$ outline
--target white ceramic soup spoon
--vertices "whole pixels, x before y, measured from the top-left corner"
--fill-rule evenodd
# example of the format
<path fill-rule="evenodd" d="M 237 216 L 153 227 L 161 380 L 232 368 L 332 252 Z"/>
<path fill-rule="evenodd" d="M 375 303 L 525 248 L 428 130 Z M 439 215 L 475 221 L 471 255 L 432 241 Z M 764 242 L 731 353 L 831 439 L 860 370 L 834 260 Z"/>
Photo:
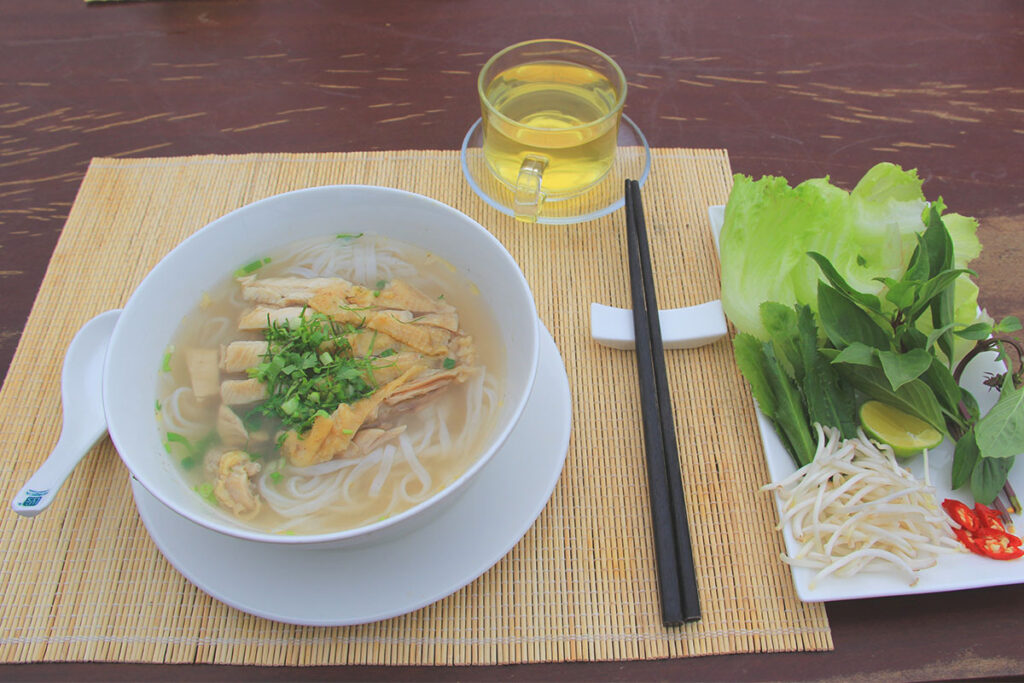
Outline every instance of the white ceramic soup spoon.
<path fill-rule="evenodd" d="M 29 517 L 37 515 L 49 506 L 61 486 L 78 463 L 107 431 L 102 399 L 102 375 L 107 346 L 121 310 L 111 310 L 92 318 L 75 335 L 65 356 L 61 377 L 63 421 L 61 434 L 51 454 L 18 492 L 12 502 L 12 509 L 20 515 Z"/>

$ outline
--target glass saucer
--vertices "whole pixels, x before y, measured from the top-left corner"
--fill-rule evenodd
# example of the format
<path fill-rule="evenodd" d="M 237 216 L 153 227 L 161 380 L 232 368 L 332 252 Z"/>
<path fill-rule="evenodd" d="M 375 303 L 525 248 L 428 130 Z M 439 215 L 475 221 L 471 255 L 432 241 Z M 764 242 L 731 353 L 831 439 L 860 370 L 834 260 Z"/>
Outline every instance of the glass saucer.
<path fill-rule="evenodd" d="M 567 198 L 546 198 L 536 222 L 543 224 L 569 224 L 589 221 L 612 213 L 624 206 L 624 182 L 626 178 L 636 179 L 642 188 L 648 176 L 651 166 L 651 152 L 644 135 L 632 120 L 623 114 L 619 128 L 615 161 L 606 176 L 596 185 L 580 195 Z M 461 162 L 463 173 L 474 192 L 489 205 L 505 215 L 514 217 L 512 190 L 493 175 L 488 168 L 482 150 L 482 122 L 479 118 L 466 133 L 461 150 Z"/>

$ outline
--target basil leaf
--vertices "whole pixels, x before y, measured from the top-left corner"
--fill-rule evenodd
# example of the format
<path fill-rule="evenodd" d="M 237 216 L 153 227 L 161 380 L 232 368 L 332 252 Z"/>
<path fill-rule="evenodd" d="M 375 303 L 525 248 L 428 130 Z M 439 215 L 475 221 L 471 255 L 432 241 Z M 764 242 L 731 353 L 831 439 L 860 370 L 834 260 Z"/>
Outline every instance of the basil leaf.
<path fill-rule="evenodd" d="M 891 337 L 869 314 L 845 297 L 836 289 L 823 282 L 818 283 L 818 310 L 822 325 L 827 336 L 837 348 L 842 348 L 858 342 L 880 349 L 889 349 Z"/>
<path fill-rule="evenodd" d="M 926 280 L 933 274 L 931 271 L 931 256 L 930 251 L 924 241 L 923 234 L 915 234 L 918 244 L 913 253 L 902 278 L 903 282 L 908 284 L 912 282 L 921 282 Z"/>
<path fill-rule="evenodd" d="M 907 308 L 913 305 L 916 293 L 919 285 L 915 282 L 897 281 L 891 278 L 875 278 L 879 281 L 886 285 L 887 289 L 885 298 L 898 308 L 903 309 Z"/>
<path fill-rule="evenodd" d="M 881 315 L 881 303 L 876 295 L 860 292 L 849 285 L 840 273 L 836 270 L 827 257 L 815 251 L 806 252 L 818 265 L 824 275 L 835 289 L 853 303 Z"/>
<path fill-rule="evenodd" d="M 915 327 L 905 326 L 901 326 L 896 335 L 896 348 L 906 351 L 914 349 L 928 350 L 928 337 L 922 332 Z"/>
<path fill-rule="evenodd" d="M 956 490 L 968 483 L 971 479 L 979 457 L 979 453 L 973 429 L 966 432 L 956 443 L 954 451 L 951 482 L 952 489 Z"/>
<path fill-rule="evenodd" d="M 925 311 L 929 309 L 934 301 L 948 289 L 952 290 L 952 286 L 958 277 L 964 274 L 975 275 L 974 271 L 967 269 L 955 269 L 944 271 L 925 282 L 920 288 L 917 300 L 913 306 L 906 310 L 906 320 L 910 323 L 914 322 Z M 950 320 L 942 320 L 943 325 Z"/>
<path fill-rule="evenodd" d="M 1008 333 L 1017 331 L 1022 329 L 1022 325 L 1020 320 L 1013 316 L 1008 316 L 997 323 L 994 328 L 994 331 L 1002 333 Z"/>
<path fill-rule="evenodd" d="M 954 259 L 954 246 L 949 232 L 941 218 L 941 212 L 944 208 L 940 200 L 931 204 L 923 218 L 927 227 L 920 239 L 920 243 L 928 250 L 930 266 L 929 275 L 933 277 L 952 267 Z M 936 337 L 935 342 L 947 359 L 953 359 L 953 339 L 948 326 L 954 322 L 955 298 L 954 288 L 950 287 L 930 303 L 932 326 L 935 330 L 943 330 Z"/>
<path fill-rule="evenodd" d="M 987 505 L 991 504 L 1004 486 L 1008 474 L 1013 465 L 1014 458 L 998 458 L 980 457 L 977 462 L 971 474 L 971 491 L 975 501 Z"/>
<path fill-rule="evenodd" d="M 948 335 L 957 324 L 952 322 L 932 330 L 927 336 L 926 341 L 925 349 L 930 351 L 935 344 L 942 339 L 945 334 L 948 340 Z M 940 344 L 940 349 L 942 348 Z M 945 353 L 944 348 L 943 351 Z"/>
<path fill-rule="evenodd" d="M 928 277 L 933 276 L 944 270 L 951 268 L 954 260 L 954 246 L 949 232 L 941 218 L 941 211 L 944 207 L 939 201 L 931 204 L 922 217 L 927 229 L 919 237 L 919 248 L 925 249 L 928 253 L 929 268 Z"/>
<path fill-rule="evenodd" d="M 951 418 L 958 422 L 962 422 L 962 417 L 958 410 L 959 404 L 963 391 L 956 382 L 949 368 L 937 357 L 931 355 L 931 363 L 920 378 L 930 387 L 945 413 Z"/>
<path fill-rule="evenodd" d="M 842 350 L 833 358 L 832 363 L 846 363 L 879 367 L 878 355 L 879 349 L 867 345 L 860 342 L 854 342 Z"/>
<path fill-rule="evenodd" d="M 976 423 L 975 428 L 978 447 L 984 457 L 992 459 L 1004 459 L 1011 458 L 1024 451 L 1024 389 L 1016 389 L 1013 385 L 1012 379 L 1007 378 L 1002 387 L 999 399 L 989 412 Z"/>
<path fill-rule="evenodd" d="M 975 397 L 972 392 L 965 388 L 960 388 L 961 406 L 967 410 L 970 416 L 969 421 L 972 423 L 976 423 L 980 417 L 980 408 Z"/>
<path fill-rule="evenodd" d="M 883 370 L 890 383 L 892 389 L 897 390 L 906 383 L 919 377 L 928 369 L 934 357 L 929 353 L 921 349 L 912 349 L 904 353 L 882 350 L 877 353 Z"/>
<path fill-rule="evenodd" d="M 958 330 L 954 330 L 953 334 L 962 338 L 970 340 L 980 340 L 988 338 L 992 332 L 992 325 L 985 322 L 978 322 Z"/>

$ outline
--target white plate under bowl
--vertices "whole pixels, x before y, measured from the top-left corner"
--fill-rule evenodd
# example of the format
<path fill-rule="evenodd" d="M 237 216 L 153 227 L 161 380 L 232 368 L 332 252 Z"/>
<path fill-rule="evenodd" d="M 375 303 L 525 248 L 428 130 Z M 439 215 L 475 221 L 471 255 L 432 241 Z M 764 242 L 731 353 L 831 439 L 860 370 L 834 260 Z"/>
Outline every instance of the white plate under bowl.
<path fill-rule="evenodd" d="M 551 335 L 541 324 L 539 365 L 536 382 L 519 423 L 501 448 L 462 495 L 432 521 L 405 536 L 374 545 L 333 549 L 314 549 L 266 544 L 225 536 L 194 523 L 167 508 L 133 478 L 132 489 L 141 518 L 160 551 L 180 573 L 212 597 L 245 612 L 276 621 L 313 626 L 333 626 L 366 623 L 405 614 L 440 600 L 476 579 L 507 554 L 527 532 L 548 502 L 564 466 L 571 429 L 571 398 L 565 368 Z"/>
<path fill-rule="evenodd" d="M 801 600 L 809 602 L 829 601 L 940 592 L 1011 584 L 1024 583 L 1024 559 L 1013 561 L 1000 561 L 982 557 L 966 552 L 952 552 L 939 556 L 937 564 L 930 568 L 917 572 L 918 581 L 912 586 L 897 572 L 875 572 L 846 577 L 829 576 L 812 586 L 811 582 L 816 572 L 808 568 L 791 567 L 795 588 Z M 948 438 L 940 447 L 928 453 L 928 476 L 939 502 L 947 498 L 954 498 L 973 505 L 969 492 L 965 489 L 954 491 L 950 488 L 953 448 Z M 770 423 L 760 410 L 755 409 L 770 476 L 773 482 L 778 482 L 796 470 L 796 466 Z M 986 372 L 1003 372 L 1004 368 L 996 363 L 994 354 L 987 354 L 973 361 L 964 373 L 961 384 L 974 394 L 983 413 L 995 403 L 998 394 L 982 384 Z M 724 218 L 724 207 L 711 206 L 709 216 L 716 241 Z M 1019 462 L 1010 473 L 1009 481 L 1017 491 L 1024 490 L 1024 467 Z M 919 455 L 904 464 L 921 481 L 925 476 L 923 458 Z M 787 552 L 794 555 L 799 546 L 788 527 L 782 530 Z"/>

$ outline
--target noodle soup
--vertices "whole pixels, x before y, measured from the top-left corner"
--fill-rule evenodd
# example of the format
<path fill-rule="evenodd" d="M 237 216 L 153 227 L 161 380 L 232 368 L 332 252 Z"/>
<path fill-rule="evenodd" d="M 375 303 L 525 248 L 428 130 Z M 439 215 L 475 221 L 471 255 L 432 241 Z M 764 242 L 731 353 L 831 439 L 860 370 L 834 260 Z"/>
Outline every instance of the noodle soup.
<path fill-rule="evenodd" d="M 497 422 L 504 388 L 505 351 L 494 319 L 474 286 L 441 258 L 408 244 L 374 235 L 341 235 L 298 242 L 240 268 L 204 296 L 181 324 L 168 351 L 158 386 L 157 417 L 168 453 L 191 488 L 222 514 L 253 529 L 282 534 L 322 534 L 365 526 L 408 510 L 447 487 L 474 463 Z"/>

